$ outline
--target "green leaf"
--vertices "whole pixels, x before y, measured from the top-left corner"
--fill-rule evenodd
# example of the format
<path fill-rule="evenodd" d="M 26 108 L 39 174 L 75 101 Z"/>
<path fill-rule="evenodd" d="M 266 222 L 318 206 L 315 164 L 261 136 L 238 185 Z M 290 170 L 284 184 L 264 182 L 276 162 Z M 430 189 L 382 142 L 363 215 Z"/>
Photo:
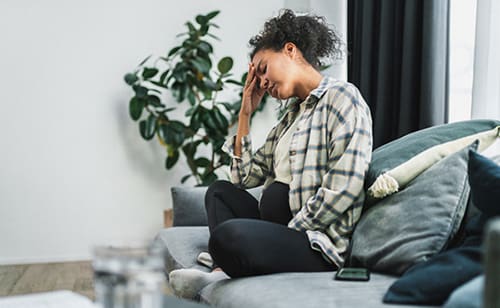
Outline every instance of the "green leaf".
<path fill-rule="evenodd" d="M 209 26 L 207 24 L 203 24 L 200 28 L 200 35 L 203 36 L 207 34 L 209 29 Z"/>
<path fill-rule="evenodd" d="M 138 77 L 135 74 L 131 73 L 127 73 L 124 77 L 125 82 L 129 85 L 132 86 L 136 82 L 138 81 Z"/>
<path fill-rule="evenodd" d="M 213 81 L 208 78 L 205 78 L 203 81 L 205 86 L 209 89 L 213 91 L 219 90 L 218 89 L 218 88 L 217 84 L 213 82 Z"/>
<path fill-rule="evenodd" d="M 149 104 L 155 107 L 164 107 L 164 104 L 162 104 L 160 98 L 157 96 L 153 95 L 149 95 L 148 94 L 147 99 L 148 104 Z"/>
<path fill-rule="evenodd" d="M 207 17 L 203 15 L 197 15 L 195 19 L 198 24 L 203 25 L 207 23 L 208 21 Z"/>
<path fill-rule="evenodd" d="M 224 74 L 230 71 L 233 65 L 233 61 L 231 57 L 225 57 L 221 59 L 218 64 L 218 69 L 221 74 Z"/>
<path fill-rule="evenodd" d="M 213 117 L 212 116 L 212 110 L 208 111 L 204 114 L 203 115 L 203 123 L 206 129 L 211 132 L 215 132 L 217 129 L 217 125 Z"/>
<path fill-rule="evenodd" d="M 211 162 L 210 161 L 209 159 L 203 157 L 195 160 L 195 165 L 196 163 L 197 167 L 205 168 L 209 167 Z"/>
<path fill-rule="evenodd" d="M 222 114 L 218 108 L 214 108 L 214 116 L 218 124 L 218 126 L 223 132 L 226 136 L 229 125 L 229 123 L 225 116 Z"/>
<path fill-rule="evenodd" d="M 205 53 L 208 54 L 214 51 L 212 45 L 205 41 L 200 41 L 199 46 L 198 44 L 198 49 L 199 49 Z"/>
<path fill-rule="evenodd" d="M 192 59 L 191 62 L 196 69 L 201 72 L 207 74 L 209 71 L 211 67 L 210 62 L 209 62 L 203 58 L 199 57 L 198 58 Z"/>
<path fill-rule="evenodd" d="M 225 107 L 225 108 L 228 112 L 232 112 L 233 108 L 233 105 L 231 103 L 225 102 L 218 102 L 217 105 L 221 105 Z"/>
<path fill-rule="evenodd" d="M 143 69 L 142 75 L 144 79 L 149 79 L 153 77 L 158 73 L 158 69 L 154 68 L 147 68 L 147 67 Z"/>
<path fill-rule="evenodd" d="M 133 88 L 133 89 L 135 92 L 137 97 L 140 98 L 145 98 L 147 96 L 148 90 L 148 89 L 142 86 L 138 85 L 134 85 Z"/>
<path fill-rule="evenodd" d="M 189 174 L 185 176 L 184 175 L 181 179 L 181 182 L 182 184 L 186 182 L 186 181 L 193 175 Z"/>
<path fill-rule="evenodd" d="M 242 83 L 239 81 L 233 79 L 229 79 L 224 82 L 228 83 L 235 84 L 235 85 L 242 86 L 245 84 L 243 83 Z"/>
<path fill-rule="evenodd" d="M 141 66 L 146 63 L 146 61 L 153 55 L 150 55 L 148 56 L 140 62 L 139 66 Z"/>
<path fill-rule="evenodd" d="M 171 154 L 170 152 L 166 159 L 165 165 L 166 169 L 170 169 L 175 165 L 179 158 L 179 152 L 176 148 L 175 150 L 173 150 Z"/>
<path fill-rule="evenodd" d="M 193 157 L 195 153 L 197 148 L 202 142 L 202 140 L 199 140 L 185 144 L 182 148 L 183 151 L 187 157 Z"/>
<path fill-rule="evenodd" d="M 129 105 L 129 113 L 131 118 L 135 121 L 136 121 L 140 118 L 145 105 L 145 101 L 135 96 L 130 100 Z"/>
<path fill-rule="evenodd" d="M 187 28 L 188 26 L 189 32 L 190 34 L 194 34 L 198 31 L 197 30 L 192 23 L 188 21 L 187 23 L 186 21 Z"/>
<path fill-rule="evenodd" d="M 160 75 L 159 83 L 164 84 L 165 82 L 165 80 L 167 76 L 170 71 L 168 70 L 167 70 Z"/>
<path fill-rule="evenodd" d="M 216 16 L 221 12 L 218 10 L 214 11 L 213 11 L 209 13 L 205 16 L 207 20 L 213 19 Z"/>
<path fill-rule="evenodd" d="M 167 57 L 170 57 L 179 51 L 182 47 L 183 46 L 179 46 L 172 48 L 169 52 Z"/>
<path fill-rule="evenodd" d="M 192 106 L 192 107 L 188 109 L 185 113 L 185 116 L 188 117 L 192 116 L 197 110 L 198 108 L 198 106 Z"/>
<path fill-rule="evenodd" d="M 154 136 L 156 132 L 156 117 L 153 115 L 151 113 L 147 119 L 148 120 L 144 120 L 140 121 L 139 126 L 141 136 L 146 140 L 151 140 Z"/>
<path fill-rule="evenodd" d="M 155 85 L 156 86 L 166 89 L 168 89 L 168 86 L 162 83 L 152 80 L 148 80 L 147 82 L 151 82 L 150 83 Z"/>
<path fill-rule="evenodd" d="M 205 175 L 202 175 L 202 184 L 203 186 L 207 186 L 211 184 L 217 180 L 219 178 L 212 172 L 209 173 Z"/>
<path fill-rule="evenodd" d="M 195 132 L 199 130 L 201 126 L 200 117 L 200 112 L 195 112 L 191 118 L 189 127 Z"/>
<path fill-rule="evenodd" d="M 195 105 L 196 103 L 196 98 L 194 92 L 190 89 L 188 89 L 187 96 L 188 100 L 191 105 Z"/>
<path fill-rule="evenodd" d="M 159 134 L 162 139 L 168 144 L 180 146 L 184 142 L 185 136 L 185 127 L 183 123 L 178 121 L 171 121 L 166 124 L 160 126 Z"/>
<path fill-rule="evenodd" d="M 207 35 L 219 41 L 221 40 L 216 36 L 210 33 L 207 33 Z"/>

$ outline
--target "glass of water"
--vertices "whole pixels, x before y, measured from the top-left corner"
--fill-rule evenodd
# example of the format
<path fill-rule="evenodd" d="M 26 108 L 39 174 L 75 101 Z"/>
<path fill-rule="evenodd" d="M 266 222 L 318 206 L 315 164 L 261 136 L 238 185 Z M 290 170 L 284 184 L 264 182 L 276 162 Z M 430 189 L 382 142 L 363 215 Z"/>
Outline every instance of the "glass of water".
<path fill-rule="evenodd" d="M 96 301 L 96 305 L 101 308 L 161 308 L 163 303 L 163 297 L 166 281 L 164 272 L 163 251 L 155 247 L 141 247 L 137 248 L 100 246 L 93 249 L 93 255 L 94 285 Z"/>

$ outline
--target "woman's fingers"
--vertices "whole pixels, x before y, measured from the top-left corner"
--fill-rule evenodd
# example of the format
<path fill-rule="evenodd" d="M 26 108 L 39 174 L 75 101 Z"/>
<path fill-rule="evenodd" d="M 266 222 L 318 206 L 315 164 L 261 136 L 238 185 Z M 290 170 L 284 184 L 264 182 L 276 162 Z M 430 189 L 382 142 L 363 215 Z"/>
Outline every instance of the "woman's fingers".
<path fill-rule="evenodd" d="M 245 85 L 248 86 L 250 85 L 250 83 L 255 76 L 254 71 L 253 64 L 251 63 L 249 63 L 249 68 L 247 76 Z"/>

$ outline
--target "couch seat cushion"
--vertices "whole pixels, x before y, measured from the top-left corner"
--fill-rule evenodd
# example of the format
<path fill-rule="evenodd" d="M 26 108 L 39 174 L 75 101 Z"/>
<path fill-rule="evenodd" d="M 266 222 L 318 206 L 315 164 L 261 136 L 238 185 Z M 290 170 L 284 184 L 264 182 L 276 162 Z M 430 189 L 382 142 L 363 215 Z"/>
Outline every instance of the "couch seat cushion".
<path fill-rule="evenodd" d="M 209 234 L 208 227 L 179 227 L 169 228 L 161 230 L 154 240 L 155 244 L 164 249 L 165 249 L 165 263 L 166 271 L 169 272 L 175 269 L 186 268 L 197 268 L 206 271 L 210 270 L 206 267 L 198 264 L 196 259 L 199 253 L 203 251 L 208 251 L 208 246 Z"/>
<path fill-rule="evenodd" d="M 340 307 L 346 308 L 359 307 L 368 307 L 372 308 L 383 307 L 389 307 L 382 303 L 383 296 L 387 289 L 397 278 L 373 273 L 369 282 L 354 282 L 333 280 L 335 272 L 321 272 L 319 273 L 286 273 L 225 280 L 214 283 L 204 288 L 200 294 L 201 300 L 219 308 L 232 307 L 258 308 L 265 307 L 283 308 L 296 307 L 327 307 L 331 308 Z M 411 307 L 403 305 L 390 305 L 390 307 Z"/>

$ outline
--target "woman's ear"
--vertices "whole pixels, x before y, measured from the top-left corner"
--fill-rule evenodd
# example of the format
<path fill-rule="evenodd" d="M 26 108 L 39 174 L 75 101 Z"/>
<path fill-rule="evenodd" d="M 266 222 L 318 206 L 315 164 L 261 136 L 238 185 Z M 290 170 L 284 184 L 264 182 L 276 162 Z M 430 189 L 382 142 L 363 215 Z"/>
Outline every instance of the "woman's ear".
<path fill-rule="evenodd" d="M 297 53 L 297 48 L 295 44 L 291 42 L 286 42 L 283 48 L 284 53 L 292 59 L 296 57 Z"/>

